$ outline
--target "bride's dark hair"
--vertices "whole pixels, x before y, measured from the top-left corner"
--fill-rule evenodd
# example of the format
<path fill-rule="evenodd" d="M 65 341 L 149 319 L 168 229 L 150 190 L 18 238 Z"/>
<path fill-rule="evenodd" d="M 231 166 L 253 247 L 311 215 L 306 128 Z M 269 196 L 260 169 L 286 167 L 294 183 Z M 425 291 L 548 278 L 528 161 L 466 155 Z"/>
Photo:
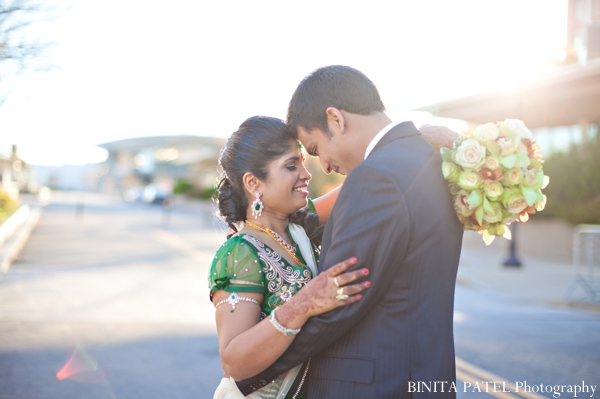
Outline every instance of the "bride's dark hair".
<path fill-rule="evenodd" d="M 228 140 L 219 159 L 219 164 L 223 175 L 219 183 L 216 199 L 219 217 L 224 220 L 230 229 L 227 236 L 228 239 L 238 231 L 238 224 L 246 220 L 246 214 L 248 207 L 248 200 L 244 189 L 243 176 L 246 172 L 250 172 L 260 180 L 265 181 L 268 177 L 268 164 L 280 157 L 293 146 L 298 144 L 295 137 L 288 131 L 284 122 L 275 118 L 260 116 L 255 116 L 244 121 Z M 289 216 L 290 222 L 301 225 L 306 231 L 309 237 L 316 245 L 320 244 L 323 229 L 319 226 L 318 215 L 309 212 L 308 208 L 303 208 Z"/>

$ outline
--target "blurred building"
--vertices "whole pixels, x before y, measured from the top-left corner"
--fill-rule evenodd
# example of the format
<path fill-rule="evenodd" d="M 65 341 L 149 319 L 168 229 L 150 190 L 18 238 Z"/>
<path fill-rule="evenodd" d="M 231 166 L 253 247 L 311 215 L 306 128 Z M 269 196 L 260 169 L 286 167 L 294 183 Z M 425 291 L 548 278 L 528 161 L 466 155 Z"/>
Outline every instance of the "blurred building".
<path fill-rule="evenodd" d="M 584 65 L 590 60 L 600 57 L 600 0 L 568 0 L 568 22 L 567 45 L 567 56 L 570 58 L 575 58 L 580 64 Z"/>
<path fill-rule="evenodd" d="M 31 179 L 39 187 L 48 187 L 54 190 L 79 191 L 98 191 L 100 187 L 99 182 L 102 177 L 102 166 L 97 164 L 86 164 L 82 165 L 65 165 L 59 166 L 33 165 L 31 168 Z M 36 192 L 36 189 L 30 189 L 31 192 Z"/>
<path fill-rule="evenodd" d="M 157 184 L 168 191 L 172 191 L 175 185 L 180 179 L 199 187 L 214 187 L 217 177 L 217 161 L 220 151 L 225 144 L 226 140 L 221 138 L 179 135 L 181 136 L 160 136 L 132 138 L 102 144 L 98 146 L 108 151 L 108 159 L 103 165 L 102 176 L 99 180 L 98 185 L 100 190 L 110 190 L 115 189 L 121 191 L 138 187 L 142 187 L 152 183 Z"/>
<path fill-rule="evenodd" d="M 568 22 L 567 41 L 563 59 L 557 60 L 552 72 L 542 78 L 514 89 L 486 92 L 429 105 L 417 110 L 430 112 L 435 116 L 461 119 L 467 122 L 469 130 L 482 123 L 501 121 L 507 118 L 521 119 L 532 131 L 540 147 L 544 149 L 544 154 L 568 148 L 571 144 L 580 143 L 598 135 L 598 127 L 600 123 L 600 0 L 568 0 Z"/>

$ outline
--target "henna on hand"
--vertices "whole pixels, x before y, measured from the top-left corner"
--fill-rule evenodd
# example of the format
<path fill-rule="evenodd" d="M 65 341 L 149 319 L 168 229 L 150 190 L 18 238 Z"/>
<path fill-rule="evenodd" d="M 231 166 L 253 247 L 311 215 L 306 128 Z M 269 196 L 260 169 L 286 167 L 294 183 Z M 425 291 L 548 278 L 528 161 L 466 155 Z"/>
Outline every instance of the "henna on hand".
<path fill-rule="evenodd" d="M 365 268 L 348 272 L 346 270 L 357 263 L 357 258 L 351 258 L 335 265 L 326 271 L 320 274 L 303 287 L 294 297 L 278 310 L 277 317 L 280 324 L 287 328 L 298 328 L 302 326 L 309 317 L 321 314 L 334 309 L 338 307 L 350 304 L 362 299 L 362 295 L 354 295 L 366 289 L 370 286 L 370 282 L 366 281 L 361 283 L 349 285 L 348 284 L 366 276 L 369 274 L 369 270 Z M 338 283 L 343 286 L 347 293 L 350 297 L 344 300 L 337 299 L 338 286 L 335 284 L 334 277 L 338 277 Z"/>
<path fill-rule="evenodd" d="M 321 309 L 325 306 L 320 304 L 325 297 L 324 293 L 328 283 L 328 277 L 325 273 L 321 273 L 308 284 L 303 287 L 297 294 L 278 311 L 279 323 L 288 328 L 295 328 L 288 325 L 298 318 L 303 319 L 310 317 L 315 309 Z"/>

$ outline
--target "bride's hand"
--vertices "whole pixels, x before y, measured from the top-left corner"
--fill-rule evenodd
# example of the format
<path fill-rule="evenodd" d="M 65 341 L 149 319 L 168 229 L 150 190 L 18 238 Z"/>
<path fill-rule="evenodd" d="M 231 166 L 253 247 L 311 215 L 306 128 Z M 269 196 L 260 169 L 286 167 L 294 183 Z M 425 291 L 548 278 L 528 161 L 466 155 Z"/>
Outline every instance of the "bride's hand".
<path fill-rule="evenodd" d="M 365 268 L 348 272 L 344 272 L 349 268 L 356 264 L 358 260 L 355 258 L 350 258 L 333 266 L 326 271 L 321 273 L 298 292 L 285 306 L 290 310 L 289 317 L 296 316 L 303 314 L 307 317 L 315 316 L 332 310 L 339 307 L 351 304 L 360 300 L 363 296 L 358 294 L 369 287 L 371 283 L 368 280 L 360 283 L 349 284 L 359 279 L 365 277 L 369 274 L 369 270 Z M 285 320 L 281 320 L 282 324 L 285 324 Z"/>
<path fill-rule="evenodd" d="M 441 148 L 445 147 L 446 148 L 452 149 L 454 141 L 460 136 L 457 133 L 444 126 L 423 125 L 419 129 L 422 136 L 433 148 L 439 154 Z"/>

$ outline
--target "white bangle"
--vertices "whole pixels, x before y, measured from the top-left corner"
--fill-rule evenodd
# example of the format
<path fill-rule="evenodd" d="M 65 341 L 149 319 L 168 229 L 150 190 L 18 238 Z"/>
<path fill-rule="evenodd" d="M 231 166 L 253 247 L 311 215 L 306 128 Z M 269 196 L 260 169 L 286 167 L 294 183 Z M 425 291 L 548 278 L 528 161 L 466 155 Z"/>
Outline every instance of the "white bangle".
<path fill-rule="evenodd" d="M 295 329 L 290 329 L 283 326 L 276 320 L 275 316 L 275 312 L 278 308 L 274 308 L 269 317 L 269 320 L 274 327 L 279 331 L 285 335 L 288 336 L 294 335 L 298 334 L 301 330 L 301 328 Z"/>
<path fill-rule="evenodd" d="M 226 299 L 222 300 L 216 304 L 215 308 L 217 308 L 223 304 L 225 303 L 229 303 L 232 307 L 231 311 L 229 312 L 234 312 L 237 303 L 241 301 L 245 301 L 249 302 L 254 303 L 260 306 L 259 302 L 256 300 L 252 298 L 246 297 L 242 297 L 238 294 L 234 292 L 230 295 Z"/>

